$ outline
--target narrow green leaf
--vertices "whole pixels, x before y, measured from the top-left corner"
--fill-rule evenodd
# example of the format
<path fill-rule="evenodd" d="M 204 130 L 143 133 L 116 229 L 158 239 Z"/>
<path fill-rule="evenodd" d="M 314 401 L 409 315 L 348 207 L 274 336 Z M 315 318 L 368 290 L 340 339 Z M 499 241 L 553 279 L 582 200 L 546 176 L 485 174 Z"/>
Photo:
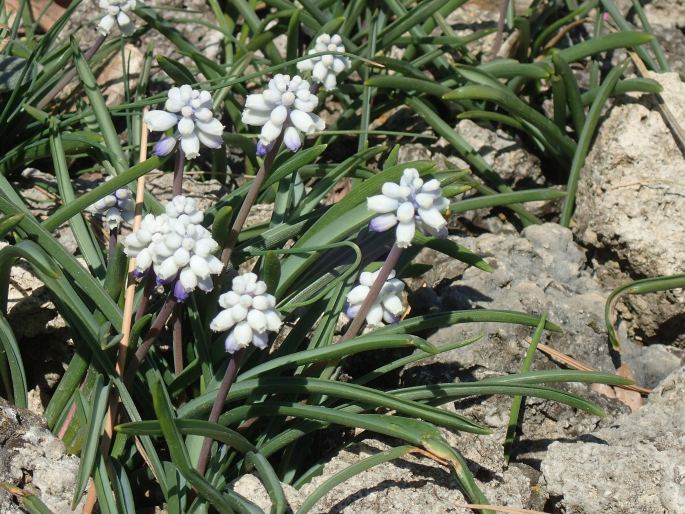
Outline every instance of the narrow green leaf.
<path fill-rule="evenodd" d="M 615 349 L 620 348 L 620 342 L 618 336 L 614 327 L 612 311 L 616 303 L 623 294 L 643 294 L 685 287 L 685 275 L 675 275 L 661 276 L 629 282 L 613 290 L 607 299 L 605 306 L 605 323 L 610 342 Z"/>
<path fill-rule="evenodd" d="M 250 451 L 246 454 L 245 461 L 248 466 L 253 466 L 257 471 L 266 490 L 272 502 L 271 514 L 283 514 L 289 506 L 280 481 L 268 460 L 261 454 Z"/>
<path fill-rule="evenodd" d="M 95 277 L 102 279 L 105 275 L 105 261 L 94 234 L 84 219 L 80 211 L 68 221 L 83 257 L 88 264 Z M 64 204 L 68 204 L 76 200 L 61 139 L 54 118 L 50 122 L 50 143 L 54 170 L 60 195 Z"/>
<path fill-rule="evenodd" d="M 602 111 L 611 92 L 625 70 L 627 65 L 627 60 L 620 65 L 613 68 L 604 81 L 589 111 L 584 125 L 580 135 L 569 173 L 567 188 L 567 195 L 564 202 L 560 219 L 560 224 L 565 227 L 569 227 L 575 204 L 575 200 L 580 174 L 599 122 Z"/>
<path fill-rule="evenodd" d="M 479 256 L 469 250 L 465 247 L 449 239 L 445 239 L 427 236 L 416 232 L 413 241 L 415 243 L 432 249 L 487 272 L 491 272 L 492 268 L 488 263 Z"/>
<path fill-rule="evenodd" d="M 632 48 L 637 47 L 638 54 L 640 50 L 639 46 L 649 42 L 653 39 L 652 35 L 642 32 L 621 31 L 590 39 L 559 51 L 559 54 L 566 62 L 571 63 L 599 53 L 618 48 Z M 604 3 L 608 0 L 601 0 Z"/>
<path fill-rule="evenodd" d="M 466 212 L 477 209 L 536 201 L 553 200 L 561 199 L 566 197 L 566 192 L 553 189 L 534 189 L 507 193 L 503 193 L 476 197 L 458 201 L 451 204 L 449 209 L 453 213 L 459 213 Z"/>
<path fill-rule="evenodd" d="M 76 68 L 85 90 L 104 139 L 106 150 L 112 165 L 118 174 L 122 173 L 128 168 L 127 159 L 122 149 L 118 134 L 115 128 L 108 110 L 103 96 L 88 63 L 82 53 L 74 37 L 72 36 L 70 42 Z"/>
<path fill-rule="evenodd" d="M 185 84 L 194 84 L 196 81 L 193 75 L 183 64 L 178 61 L 161 55 L 157 55 L 156 59 L 159 65 L 162 69 L 174 82 L 177 87 Z"/>
<path fill-rule="evenodd" d="M 95 385 L 93 389 L 92 406 L 88 422 L 88 428 L 87 437 L 81 451 L 79 467 L 78 473 L 76 479 L 76 485 L 71 505 L 72 510 L 75 510 L 89 481 L 98 452 L 103 424 L 108 403 L 110 386 L 103 383 L 102 375 L 98 374 Z"/>
<path fill-rule="evenodd" d="M 517 428 L 519 423 L 520 408 L 523 400 L 523 396 L 514 396 L 512 403 L 508 425 L 504 443 L 504 457 L 506 462 L 509 462 Z M 547 315 L 543 313 L 537 326 L 527 350 L 521 369 L 522 374 L 528 372 L 532 364 L 537 348 L 542 336 Z"/>
<path fill-rule="evenodd" d="M 295 514 L 306 514 L 313 508 L 316 503 L 334 488 L 349 479 L 375 466 L 404 456 L 414 450 L 414 446 L 405 445 L 380 452 L 370 457 L 365 458 L 357 462 L 334 474 L 320 485 L 311 493 L 307 497 Z"/>
<path fill-rule="evenodd" d="M 20 351 L 11 327 L 2 312 L 0 312 L 0 359 L 6 359 L 8 364 L 11 384 L 11 389 L 7 392 L 12 395 L 10 399 L 14 405 L 20 408 L 28 408 L 28 395 L 26 375 Z"/>
<path fill-rule="evenodd" d="M 406 100 L 407 105 L 413 109 L 440 135 L 453 145 L 462 158 L 472 167 L 474 174 L 491 186 L 502 192 L 511 192 L 511 190 L 478 152 L 472 147 L 425 103 L 416 97 Z M 533 224 L 540 223 L 539 219 L 529 213 L 523 208 L 517 205 L 509 206 L 521 219 L 526 224 Z"/>
<path fill-rule="evenodd" d="M 424 315 L 406 319 L 395 325 L 385 326 L 374 331 L 373 335 L 421 332 L 421 331 L 444 327 L 457 323 L 495 322 L 519 324 L 534 327 L 539 323 L 540 317 L 512 311 L 480 309 L 453 311 Z M 561 332 L 560 328 L 547 320 L 545 328 L 553 332 Z"/>

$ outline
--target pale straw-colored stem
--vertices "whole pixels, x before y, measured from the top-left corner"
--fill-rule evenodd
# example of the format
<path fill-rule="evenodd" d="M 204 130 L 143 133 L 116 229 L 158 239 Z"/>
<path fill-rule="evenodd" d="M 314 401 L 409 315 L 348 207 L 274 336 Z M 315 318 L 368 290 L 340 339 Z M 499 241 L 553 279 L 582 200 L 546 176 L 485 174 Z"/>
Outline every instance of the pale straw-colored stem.
<path fill-rule="evenodd" d="M 115 370 L 120 377 L 124 377 L 126 363 L 130 341 L 136 281 L 133 275 L 135 268 L 135 258 L 132 257 L 129 261 L 127 281 L 121 331 L 122 336 L 119 346 L 119 351 Z M 110 397 L 108 410 L 105 417 L 104 432 L 101 442 L 101 454 L 106 455 L 109 451 L 113 438 L 114 425 L 118 416 L 119 402 L 113 393 Z M 141 222 L 145 188 L 145 175 L 137 178 L 135 212 L 133 226 L 133 232 L 139 229 Z M 144 124 L 141 125 L 141 131 L 139 161 L 143 163 L 147 158 L 147 150 L 148 132 Z M 91 514 L 96 499 L 94 483 L 91 481 L 87 500 L 81 514 Z M 144 108 L 143 116 L 148 109 Z"/>

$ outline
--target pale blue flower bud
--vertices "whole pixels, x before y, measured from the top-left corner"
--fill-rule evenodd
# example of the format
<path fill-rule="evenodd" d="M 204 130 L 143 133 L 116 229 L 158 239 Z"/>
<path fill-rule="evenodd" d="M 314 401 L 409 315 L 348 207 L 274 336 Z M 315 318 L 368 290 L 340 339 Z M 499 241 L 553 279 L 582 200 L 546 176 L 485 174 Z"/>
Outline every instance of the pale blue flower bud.
<path fill-rule="evenodd" d="M 176 145 L 176 138 L 168 136 L 161 139 L 154 145 L 153 150 L 153 154 L 159 157 L 162 157 L 170 154 L 174 149 Z"/>

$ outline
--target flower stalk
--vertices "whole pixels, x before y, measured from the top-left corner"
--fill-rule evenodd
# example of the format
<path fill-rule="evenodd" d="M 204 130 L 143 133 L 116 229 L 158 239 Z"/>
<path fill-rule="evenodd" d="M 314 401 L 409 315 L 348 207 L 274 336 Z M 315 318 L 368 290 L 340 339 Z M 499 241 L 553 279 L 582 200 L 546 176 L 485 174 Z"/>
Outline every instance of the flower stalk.
<path fill-rule="evenodd" d="M 119 232 L 118 225 L 109 229 L 108 254 L 108 263 L 112 263 L 116 252 Z"/>
<path fill-rule="evenodd" d="M 182 194 L 183 176 L 184 172 L 185 158 L 185 154 L 182 148 L 178 148 L 176 158 L 173 179 L 172 194 L 174 197 Z"/>
<path fill-rule="evenodd" d="M 361 305 L 356 315 L 339 341 L 344 342 L 356 336 L 361 328 L 369 312 L 393 270 L 396 266 L 403 249 L 396 244 L 394 244 L 380 270 L 364 301 Z"/>
<path fill-rule="evenodd" d="M 37 109 L 44 109 L 77 75 L 77 71 L 75 67 L 72 67 L 53 88 L 44 95 L 36 105 Z M 95 55 L 105 41 L 107 36 L 99 33 L 96 39 L 88 50 L 84 53 L 84 57 L 87 62 Z"/>
<path fill-rule="evenodd" d="M 148 270 L 145 274 L 143 279 L 144 283 L 142 296 L 135 316 L 135 321 L 137 321 L 146 314 L 149 303 L 150 297 L 155 286 L 155 281 L 152 273 Z M 131 261 L 133 264 L 133 270 L 129 270 L 129 279 L 134 286 L 135 284 L 135 278 L 132 273 L 135 269 L 135 262 L 133 257 Z"/>
<path fill-rule="evenodd" d="M 131 360 L 126 368 L 124 376 L 124 384 L 129 388 L 137 371 L 146 358 L 147 354 L 166 324 L 167 321 L 174 311 L 177 304 L 177 299 L 172 293 L 164 304 L 147 333 L 143 343 L 139 346 Z"/>
<path fill-rule="evenodd" d="M 269 174 L 283 139 L 283 133 L 277 137 L 270 150 L 269 150 L 264 157 L 262 164 L 254 178 L 228 235 L 222 252 L 221 259 L 224 267 L 228 266 L 232 252 L 251 209 L 266 178 Z"/>
<path fill-rule="evenodd" d="M 181 304 L 177 304 L 174 310 L 173 333 L 173 348 L 174 370 L 176 376 L 180 375 L 184 368 L 183 361 L 183 349 L 182 326 L 182 318 L 183 312 Z"/>
<path fill-rule="evenodd" d="M 220 385 L 209 416 L 209 421 L 213 423 L 218 422 L 223 406 L 232 385 L 235 380 L 242 356 L 243 350 L 238 350 L 230 359 Z M 205 436 L 198 460 L 197 469 L 200 475 L 204 475 L 207 465 L 212 442 L 211 438 Z"/>

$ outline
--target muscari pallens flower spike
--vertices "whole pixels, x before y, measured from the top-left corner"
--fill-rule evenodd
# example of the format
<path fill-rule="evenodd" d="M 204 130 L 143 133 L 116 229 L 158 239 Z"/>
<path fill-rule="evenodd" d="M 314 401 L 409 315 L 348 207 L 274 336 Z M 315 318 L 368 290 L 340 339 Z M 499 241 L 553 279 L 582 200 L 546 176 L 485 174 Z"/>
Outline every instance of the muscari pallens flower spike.
<path fill-rule="evenodd" d="M 268 151 L 283 131 L 283 140 L 287 148 L 295 153 L 302 145 L 301 133 L 308 134 L 325 129 L 325 124 L 319 116 L 313 113 L 318 103 L 318 97 L 310 91 L 310 83 L 296 74 L 292 79 L 289 75 L 277 74 L 269 81 L 268 86 L 262 93 L 248 95 L 242 115 L 242 120 L 245 124 L 262 127 L 257 147 L 257 155 L 263 155 Z"/>
<path fill-rule="evenodd" d="M 219 305 L 223 308 L 212 321 L 209 328 L 216 332 L 222 332 L 232 329 L 225 339 L 225 350 L 231 354 L 252 344 L 259 349 L 265 349 L 268 345 L 268 332 L 278 332 L 282 323 L 281 318 L 275 307 L 276 301 L 273 295 L 267 293 L 267 287 L 264 281 L 259 281 L 257 275 L 253 273 L 245 273 L 234 278 L 232 282 L 232 290 L 219 296 Z"/>
<path fill-rule="evenodd" d="M 396 243 L 398 247 L 405 248 L 410 246 L 417 227 L 423 232 L 436 237 L 445 237 L 447 233 L 447 223 L 441 212 L 448 208 L 449 202 L 442 194 L 439 181 L 435 179 L 425 182 L 420 178 L 417 169 L 409 168 L 404 170 L 399 184 L 387 182 L 382 185 L 382 194 L 367 198 L 367 209 L 380 214 L 372 219 L 369 226 L 372 231 L 383 232 L 397 225 L 396 234 Z"/>
<path fill-rule="evenodd" d="M 329 54 L 312 58 L 297 63 L 297 69 L 302 72 L 305 71 L 311 71 L 311 75 L 313 80 L 323 85 L 324 89 L 329 91 L 335 88 L 337 84 L 337 75 L 346 69 L 350 67 L 349 60 L 343 55 L 335 54 Z M 338 34 L 331 35 L 323 33 L 317 37 L 314 47 L 309 50 L 307 54 L 312 54 L 324 52 L 345 52 L 345 48 L 342 43 L 342 39 Z"/>
<path fill-rule="evenodd" d="M 152 267 L 160 284 L 166 284 L 179 277 L 174 286 L 174 294 L 179 301 L 184 301 L 196 287 L 204 291 L 211 291 L 213 287 L 212 276 L 220 274 L 223 266 L 220 260 L 212 254 L 218 247 L 218 243 L 211 237 L 211 233 L 201 225 L 204 215 L 202 211 L 198 210 L 194 199 L 179 195 L 166 204 L 166 212 L 157 216 L 148 213 L 142 221 L 139 230 L 127 236 L 125 240 L 125 254 L 136 258 L 136 274 L 140 276 Z"/>
<path fill-rule="evenodd" d="M 99 7 L 104 10 L 108 13 L 102 18 L 97 28 L 98 32 L 105 36 L 109 34 L 114 25 L 118 25 L 121 32 L 126 35 L 132 34 L 135 29 L 135 26 L 127 13 L 135 8 L 136 4 L 136 0 L 99 0 Z"/>
<path fill-rule="evenodd" d="M 135 202 L 129 189 L 125 188 L 121 188 L 95 202 L 90 208 L 91 212 L 102 219 L 107 225 L 110 230 L 117 228 L 124 222 L 129 223 L 133 221 L 135 206 Z M 112 177 L 108 177 L 105 181 L 109 181 Z"/>
<path fill-rule="evenodd" d="M 158 156 L 166 155 L 174 149 L 177 139 L 181 140 L 181 147 L 187 158 L 192 159 L 199 155 L 200 144 L 213 149 L 219 148 L 223 143 L 222 137 L 224 126 L 213 115 L 211 94 L 204 90 L 195 90 L 189 85 L 184 85 L 180 87 L 172 87 L 168 92 L 168 96 L 163 110 L 153 110 L 146 113 L 144 117 L 144 121 L 150 131 L 163 132 L 175 126 L 177 130 L 173 137 L 165 137 L 156 144 L 153 151 Z"/>
<path fill-rule="evenodd" d="M 367 324 L 370 326 L 376 326 L 380 325 L 384 322 L 389 324 L 396 323 L 399 319 L 404 310 L 402 299 L 402 292 L 404 288 L 404 283 L 400 280 L 395 278 L 395 270 L 390 273 L 388 280 L 384 283 L 378 296 L 372 305 L 366 317 Z M 381 270 L 374 272 L 361 272 L 358 285 L 348 292 L 347 299 L 348 305 L 345 312 L 346 316 L 351 319 L 356 317 L 376 278 Z"/>

